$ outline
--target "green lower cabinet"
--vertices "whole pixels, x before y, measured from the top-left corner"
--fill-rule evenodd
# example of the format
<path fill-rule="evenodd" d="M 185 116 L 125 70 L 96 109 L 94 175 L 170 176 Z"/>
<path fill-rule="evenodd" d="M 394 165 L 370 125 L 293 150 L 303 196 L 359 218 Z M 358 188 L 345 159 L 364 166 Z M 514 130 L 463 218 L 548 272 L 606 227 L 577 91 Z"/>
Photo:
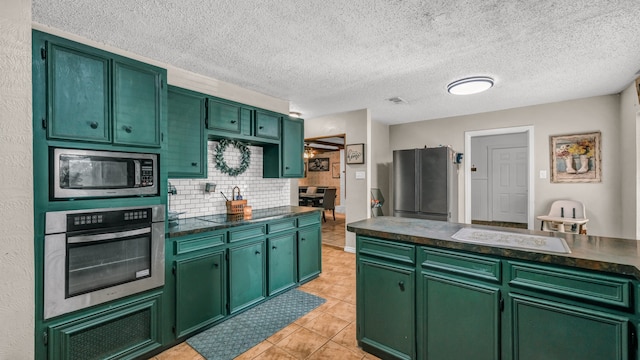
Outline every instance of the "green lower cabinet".
<path fill-rule="evenodd" d="M 266 294 L 265 259 L 265 239 L 257 242 L 236 246 L 229 248 L 229 259 L 228 263 L 229 269 L 229 313 L 233 314 L 258 302 L 265 298 Z"/>
<path fill-rule="evenodd" d="M 630 324 L 628 318 L 605 313 L 581 307 L 565 305 L 560 303 L 530 297 L 511 294 L 512 309 L 513 339 L 513 360 L 548 359 L 577 360 L 592 359 L 623 360 L 630 359 L 630 346 L 635 344 L 629 344 L 630 334 Z"/>
<path fill-rule="evenodd" d="M 305 227 L 298 229 L 298 240 L 297 244 L 298 248 L 298 282 L 306 282 L 318 276 L 321 271 L 321 230 L 319 224 Z"/>
<path fill-rule="evenodd" d="M 292 287 L 296 284 L 297 280 L 296 244 L 296 232 L 292 232 L 268 238 L 268 294 L 269 296 Z"/>
<path fill-rule="evenodd" d="M 389 264 L 380 261 L 361 258 L 358 262 L 357 325 L 357 340 L 364 350 L 382 358 L 405 359 L 415 359 L 416 355 L 415 328 L 415 268 L 406 266 Z"/>
<path fill-rule="evenodd" d="M 153 295 L 132 301 L 132 302 L 103 311 L 98 311 L 92 314 L 84 315 L 79 319 L 49 326 L 48 337 L 48 360 L 67 359 L 105 359 L 136 358 L 161 346 L 159 317 L 160 313 L 160 294 Z"/>
<path fill-rule="evenodd" d="M 176 261 L 176 337 L 181 337 L 221 319 L 226 315 L 225 310 L 226 280 L 224 250 L 215 253 L 198 256 L 183 260 Z"/>
<path fill-rule="evenodd" d="M 419 285 L 420 289 L 417 300 L 417 305 L 423 307 L 419 310 L 418 337 L 419 354 L 421 359 L 438 360 L 487 360 L 500 359 L 500 290 L 496 287 L 483 285 L 442 275 L 430 274 L 423 272 Z"/>

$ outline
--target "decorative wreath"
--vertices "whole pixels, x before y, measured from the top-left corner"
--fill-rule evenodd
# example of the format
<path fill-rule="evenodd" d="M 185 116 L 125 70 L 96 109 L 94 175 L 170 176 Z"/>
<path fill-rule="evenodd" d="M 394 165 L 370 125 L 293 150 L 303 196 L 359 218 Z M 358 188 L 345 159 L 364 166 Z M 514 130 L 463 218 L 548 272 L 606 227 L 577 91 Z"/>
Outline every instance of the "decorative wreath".
<path fill-rule="evenodd" d="M 251 152 L 248 146 L 240 142 L 233 140 L 221 139 L 215 149 L 216 154 L 215 157 L 216 163 L 215 167 L 222 172 L 234 177 L 245 172 L 250 164 L 250 158 Z M 235 147 L 239 150 L 241 154 L 241 158 L 240 165 L 235 168 L 230 168 L 227 164 L 224 159 L 224 152 L 229 144 Z"/>

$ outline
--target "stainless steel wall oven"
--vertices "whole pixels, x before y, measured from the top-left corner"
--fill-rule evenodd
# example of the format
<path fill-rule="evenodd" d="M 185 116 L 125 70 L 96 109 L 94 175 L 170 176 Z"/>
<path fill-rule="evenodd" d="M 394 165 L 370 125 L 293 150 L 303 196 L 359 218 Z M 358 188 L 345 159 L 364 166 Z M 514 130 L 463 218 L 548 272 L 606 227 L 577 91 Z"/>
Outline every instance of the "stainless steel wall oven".
<path fill-rule="evenodd" d="M 48 212 L 45 219 L 44 258 L 44 318 L 46 319 L 141 292 L 164 285 L 164 253 L 165 205 L 144 206 Z"/>

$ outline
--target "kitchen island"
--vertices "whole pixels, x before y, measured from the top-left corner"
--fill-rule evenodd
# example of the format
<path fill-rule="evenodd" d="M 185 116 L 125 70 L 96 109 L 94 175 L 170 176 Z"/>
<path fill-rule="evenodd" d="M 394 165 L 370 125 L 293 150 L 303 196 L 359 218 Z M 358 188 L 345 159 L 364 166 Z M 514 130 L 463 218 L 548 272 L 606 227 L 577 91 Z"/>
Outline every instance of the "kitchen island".
<path fill-rule="evenodd" d="M 356 233 L 357 287 L 357 339 L 363 349 L 384 358 L 425 359 L 638 359 L 636 329 L 640 321 L 638 293 L 640 274 L 640 248 L 635 240 L 470 225 L 396 217 L 378 217 L 348 224 L 346 229 Z"/>

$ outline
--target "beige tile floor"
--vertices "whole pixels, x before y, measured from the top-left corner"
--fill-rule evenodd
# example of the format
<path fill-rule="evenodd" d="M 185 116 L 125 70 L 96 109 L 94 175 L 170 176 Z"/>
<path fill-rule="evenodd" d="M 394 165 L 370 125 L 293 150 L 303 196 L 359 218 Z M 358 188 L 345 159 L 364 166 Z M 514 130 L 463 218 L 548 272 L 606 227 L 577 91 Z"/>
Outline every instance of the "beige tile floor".
<path fill-rule="evenodd" d="M 344 215 L 337 213 L 335 223 L 328 211 L 327 222 L 323 223 L 322 274 L 317 278 L 303 285 L 299 289 L 325 298 L 326 302 L 322 305 L 236 358 L 242 360 L 254 359 L 258 360 L 277 359 L 355 359 L 379 359 L 361 350 L 357 345 L 356 337 L 355 254 L 343 252 L 344 242 Z M 152 358 L 154 360 L 199 360 L 205 359 L 186 343 L 182 343 Z"/>

